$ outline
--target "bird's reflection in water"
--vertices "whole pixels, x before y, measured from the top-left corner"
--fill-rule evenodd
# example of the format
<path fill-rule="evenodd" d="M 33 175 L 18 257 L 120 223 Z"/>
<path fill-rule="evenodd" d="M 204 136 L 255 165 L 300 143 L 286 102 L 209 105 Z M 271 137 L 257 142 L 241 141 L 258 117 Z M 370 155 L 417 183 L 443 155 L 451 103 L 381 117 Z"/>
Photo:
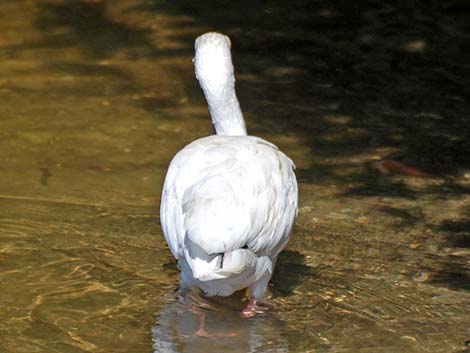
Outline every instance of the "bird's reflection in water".
<path fill-rule="evenodd" d="M 273 309 L 263 314 L 250 319 L 244 318 L 240 315 L 243 305 L 240 294 L 227 298 L 205 298 L 199 293 L 192 291 L 179 291 L 176 296 L 161 308 L 160 314 L 157 318 L 157 323 L 153 330 L 154 352 L 159 353 L 186 352 L 196 353 L 201 352 L 255 352 L 288 352 L 286 339 L 282 336 L 283 324 L 276 316 Z"/>

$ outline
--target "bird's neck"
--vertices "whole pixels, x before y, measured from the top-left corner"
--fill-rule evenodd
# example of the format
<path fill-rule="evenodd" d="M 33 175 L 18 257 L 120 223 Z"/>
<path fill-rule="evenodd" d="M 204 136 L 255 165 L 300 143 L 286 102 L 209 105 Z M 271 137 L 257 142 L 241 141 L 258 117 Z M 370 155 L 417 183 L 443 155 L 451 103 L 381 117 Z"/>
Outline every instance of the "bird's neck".
<path fill-rule="evenodd" d="M 214 94 L 207 89 L 204 93 L 207 100 L 212 121 L 214 127 L 217 135 L 243 136 L 247 134 L 245 123 L 234 88 L 234 84 L 226 86 L 221 90 Z"/>

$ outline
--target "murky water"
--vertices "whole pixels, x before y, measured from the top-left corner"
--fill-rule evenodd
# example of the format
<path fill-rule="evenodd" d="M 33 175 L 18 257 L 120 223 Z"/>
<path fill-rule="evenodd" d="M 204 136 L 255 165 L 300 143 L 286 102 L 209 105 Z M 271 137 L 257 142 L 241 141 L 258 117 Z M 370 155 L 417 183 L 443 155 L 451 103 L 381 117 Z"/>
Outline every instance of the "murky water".
<path fill-rule="evenodd" d="M 470 10 L 465 2 L 432 2 L 421 5 L 364 3 L 355 7 L 347 3 L 299 2 L 295 8 L 281 2 L 255 3 L 242 1 L 218 8 L 214 2 L 128 0 L 130 1 L 0 0 L 0 115 L 0 352 L 372 352 L 465 352 L 470 328 L 470 231 L 469 56 L 468 51 Z M 300 214 L 292 240 L 280 257 L 267 302 L 274 307 L 267 315 L 244 321 L 238 314 L 240 303 L 236 298 L 214 303 L 178 291 L 179 274 L 162 237 L 157 218 L 162 180 L 171 155 L 191 140 L 212 133 L 206 107 L 194 77 L 191 60 L 194 37 L 210 28 L 224 31 L 232 37 L 239 95 L 250 132 L 277 143 L 297 163 L 300 192 Z M 204 315 L 208 337 L 195 335 Z"/>

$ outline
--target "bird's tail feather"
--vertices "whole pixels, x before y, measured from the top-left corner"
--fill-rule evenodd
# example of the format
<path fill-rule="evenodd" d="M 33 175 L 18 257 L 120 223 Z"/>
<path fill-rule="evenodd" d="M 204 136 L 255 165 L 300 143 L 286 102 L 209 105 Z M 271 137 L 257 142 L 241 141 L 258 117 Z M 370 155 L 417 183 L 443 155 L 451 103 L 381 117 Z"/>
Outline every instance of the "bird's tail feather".
<path fill-rule="evenodd" d="M 185 257 L 194 278 L 200 281 L 207 281 L 227 278 L 244 272 L 251 268 L 255 268 L 256 266 L 257 256 L 248 249 L 242 248 L 223 253 L 212 254 L 208 254 L 197 244 L 187 238 L 186 244 Z"/>

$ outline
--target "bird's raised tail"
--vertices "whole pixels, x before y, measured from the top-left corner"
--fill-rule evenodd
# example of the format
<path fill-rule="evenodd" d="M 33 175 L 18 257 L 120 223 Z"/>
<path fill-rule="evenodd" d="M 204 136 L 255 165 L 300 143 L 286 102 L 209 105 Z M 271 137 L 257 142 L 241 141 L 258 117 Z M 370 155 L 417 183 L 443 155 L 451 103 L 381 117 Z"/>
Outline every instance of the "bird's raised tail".
<path fill-rule="evenodd" d="M 203 289 L 208 295 L 218 295 L 225 296 L 230 295 L 236 291 L 247 288 L 265 277 L 268 281 L 271 276 L 273 264 L 270 258 L 266 256 L 259 257 L 248 249 L 242 248 L 229 251 L 224 253 L 208 254 L 197 244 L 193 243 L 187 236 L 185 245 L 184 258 L 180 260 L 180 264 L 183 275 L 183 281 L 190 284 L 197 280 L 199 287 Z M 265 289 L 264 284 L 259 296 L 263 294 Z"/>
<path fill-rule="evenodd" d="M 255 268 L 257 259 L 256 255 L 247 249 L 238 249 L 223 253 L 212 254 L 208 254 L 197 244 L 191 241 L 188 236 L 186 239 L 185 259 L 191 271 L 193 278 L 197 280 L 206 282 L 207 281 L 218 280 L 238 275 Z"/>

